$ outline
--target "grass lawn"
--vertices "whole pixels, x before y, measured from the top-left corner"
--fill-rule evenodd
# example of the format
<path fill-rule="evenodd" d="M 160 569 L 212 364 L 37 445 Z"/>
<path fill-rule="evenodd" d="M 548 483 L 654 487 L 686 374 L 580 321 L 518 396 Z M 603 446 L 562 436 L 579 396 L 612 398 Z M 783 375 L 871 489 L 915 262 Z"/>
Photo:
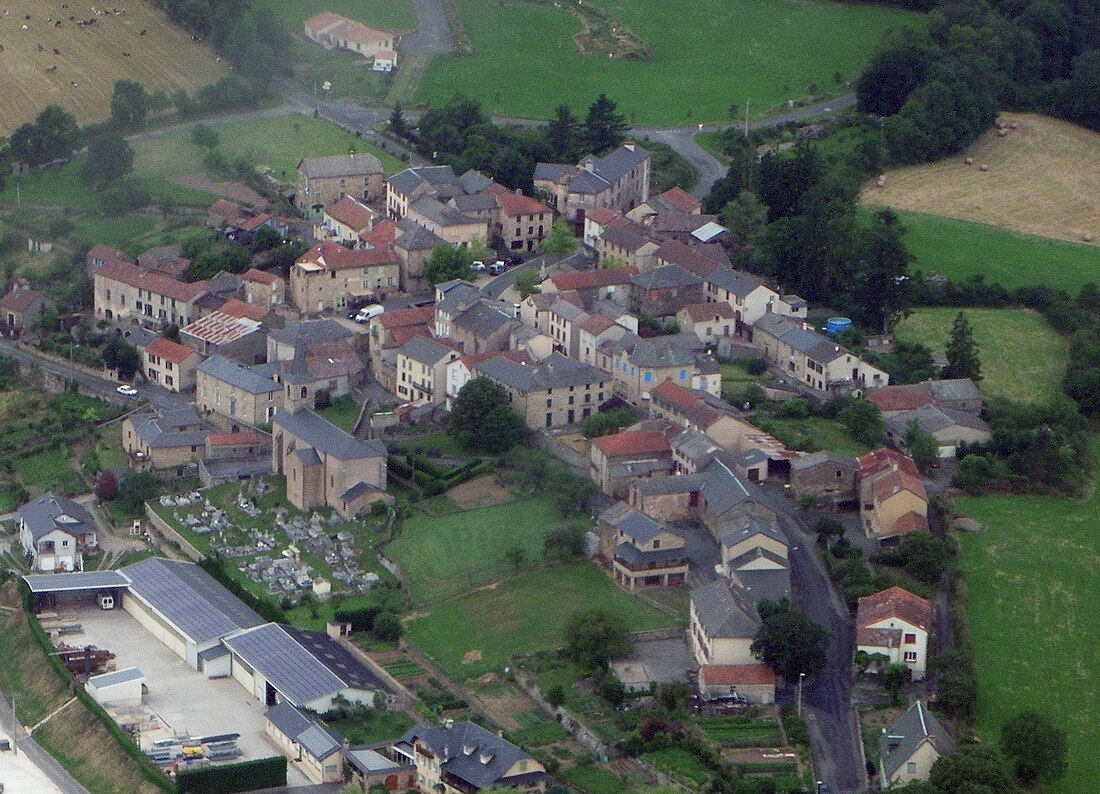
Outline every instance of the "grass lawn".
<path fill-rule="evenodd" d="M 122 446 L 122 426 L 120 422 L 116 422 L 103 428 L 100 432 L 95 449 L 103 469 L 124 468 L 128 467 L 128 457 Z"/>
<path fill-rule="evenodd" d="M 14 468 L 26 488 L 42 491 L 57 490 L 66 496 L 82 492 L 85 488 L 74 471 L 66 451 L 53 449 L 24 458 L 19 458 L 13 461 Z"/>
<path fill-rule="evenodd" d="M 541 711 L 520 712 L 514 715 L 521 726 L 518 730 L 510 732 L 510 740 L 519 745 L 526 748 L 541 747 L 568 739 L 569 735 L 564 728 Z"/>
<path fill-rule="evenodd" d="M 343 430 L 350 433 L 358 418 L 360 411 L 360 407 L 351 396 L 345 395 L 334 402 L 327 408 L 316 412 L 328 421 L 334 424 Z"/>
<path fill-rule="evenodd" d="M 461 445 L 446 431 L 404 439 L 399 435 L 395 436 L 396 441 L 403 451 L 424 452 L 434 451 L 446 457 L 460 458 L 469 456 L 469 452 Z"/>
<path fill-rule="evenodd" d="M 1100 612 L 1095 607 L 1100 555 L 1100 495 L 1095 490 L 1089 499 L 1079 502 L 1047 497 L 994 496 L 960 499 L 953 504 L 955 510 L 983 522 L 985 533 L 961 536 L 961 566 L 967 587 L 967 612 L 974 643 L 979 697 L 977 726 L 986 740 L 995 741 L 1002 722 L 1027 707 L 1046 714 L 1069 733 L 1069 767 L 1065 778 L 1046 790 L 1058 794 L 1090 790 L 1100 773 L 1100 759 L 1094 751 L 1100 744 L 1100 688 L 1095 680 L 1100 661 L 1096 640 L 1100 635 Z M 1093 455 L 1100 455 L 1100 437 L 1093 437 Z"/>
<path fill-rule="evenodd" d="M 506 503 L 502 505 L 463 512 L 432 516 L 417 514 L 403 521 L 398 538 L 386 547 L 386 555 L 398 563 L 406 574 L 405 583 L 416 601 L 421 603 L 438 601 L 490 582 L 511 572 L 504 553 L 512 547 L 522 548 L 528 561 L 540 560 L 543 550 L 543 539 L 547 531 L 560 521 L 549 499 L 540 497 Z"/>
<path fill-rule="evenodd" d="M 327 720 L 326 724 L 353 744 L 371 744 L 398 737 L 404 734 L 413 724 L 413 719 L 403 712 L 390 712 L 371 710 L 358 713 L 341 720 Z"/>
<path fill-rule="evenodd" d="M 845 456 L 859 456 L 869 451 L 869 447 L 854 438 L 843 425 L 836 421 L 821 417 L 811 417 L 795 419 L 759 416 L 753 420 L 757 426 L 776 437 L 789 448 L 806 451 L 828 450 Z"/>
<path fill-rule="evenodd" d="M 780 745 L 781 741 L 778 725 L 775 720 L 754 718 L 742 716 L 726 716 L 724 717 L 700 717 L 697 721 L 700 727 L 709 738 L 725 747 L 775 747 Z"/>
<path fill-rule="evenodd" d="M 965 309 L 979 349 L 983 379 L 979 385 L 986 395 L 1029 401 L 1049 401 L 1058 393 L 1067 362 L 1067 341 L 1054 332 L 1042 317 L 1030 311 L 1015 309 Z M 958 308 L 919 308 L 896 327 L 896 338 L 924 343 L 937 355 L 943 356 Z"/>
<path fill-rule="evenodd" d="M 660 770 L 671 776 L 700 786 L 706 783 L 710 778 L 709 772 L 695 756 L 678 747 L 674 747 L 657 751 L 644 753 L 641 758 Z"/>
<path fill-rule="evenodd" d="M 987 283 L 998 283 L 1008 288 L 1039 284 L 1064 289 L 1074 295 L 1085 282 L 1100 282 L 1100 248 L 1094 245 L 1057 240 L 1025 234 L 989 225 L 922 213 L 902 211 L 899 215 L 909 231 L 904 241 L 915 258 L 914 267 L 926 273 L 938 273 L 954 281 L 966 280 L 981 274 Z"/>
<path fill-rule="evenodd" d="M 481 101 L 496 114 L 546 119 L 557 104 L 570 104 L 582 118 L 588 105 L 603 91 L 616 102 L 631 124 L 653 126 L 729 121 L 731 106 L 740 119 L 747 99 L 751 100 L 750 112 L 757 114 L 784 102 L 811 94 L 811 83 L 827 95 L 846 91 L 833 80 L 836 73 L 854 80 L 886 30 L 917 24 L 919 16 L 875 6 L 799 0 L 702 0 L 677 6 L 672 15 L 665 0 L 593 0 L 644 41 L 653 56 L 645 61 L 578 55 L 573 37 L 582 30 L 581 22 L 561 5 L 531 3 L 527 0 L 454 0 L 473 48 L 472 55 L 439 56 L 431 62 L 414 98 L 437 107 L 459 92 Z"/>
<path fill-rule="evenodd" d="M 580 610 L 598 606 L 622 617 L 633 631 L 668 627 L 675 624 L 672 619 L 620 590 L 591 562 L 578 562 L 523 573 L 501 583 L 440 604 L 423 613 L 415 613 L 406 625 L 406 635 L 412 644 L 434 661 L 446 675 L 457 681 L 478 677 L 487 672 L 499 672 L 513 655 L 555 649 L 562 645 L 562 628 L 571 615 Z"/>
<path fill-rule="evenodd" d="M 696 143 L 710 154 L 723 165 L 728 165 L 730 161 L 730 157 L 725 152 L 721 144 L 722 138 L 722 130 L 708 130 L 697 134 L 694 138 Z"/>

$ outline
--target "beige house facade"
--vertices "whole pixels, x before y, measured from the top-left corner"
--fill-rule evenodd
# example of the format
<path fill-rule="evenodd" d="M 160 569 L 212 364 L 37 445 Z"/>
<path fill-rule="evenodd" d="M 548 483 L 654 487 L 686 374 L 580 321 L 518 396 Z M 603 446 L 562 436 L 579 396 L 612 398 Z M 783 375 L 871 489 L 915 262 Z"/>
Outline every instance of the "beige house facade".
<path fill-rule="evenodd" d="M 276 412 L 283 406 L 281 385 L 272 379 L 275 368 L 272 364 L 248 367 L 223 357 L 215 356 L 201 363 L 196 372 L 196 406 L 203 415 L 220 417 L 227 428 L 258 427 L 270 424 Z"/>
<path fill-rule="evenodd" d="M 290 302 L 301 312 L 338 311 L 346 309 L 352 301 L 398 290 L 400 286 L 401 264 L 395 253 L 388 249 L 350 250 L 336 243 L 326 242 L 318 245 L 300 257 L 290 269 Z"/>
<path fill-rule="evenodd" d="M 384 195 L 384 170 L 378 158 L 368 153 L 350 153 L 352 154 L 302 159 L 298 165 L 295 205 L 300 212 L 308 217 L 320 217 L 326 205 L 333 204 L 346 195 L 368 202 L 380 200 Z"/>
<path fill-rule="evenodd" d="M 179 393 L 194 390 L 196 383 L 196 371 L 203 357 L 190 348 L 162 337 L 149 344 L 142 352 L 145 373 L 148 380 L 172 392 Z"/>

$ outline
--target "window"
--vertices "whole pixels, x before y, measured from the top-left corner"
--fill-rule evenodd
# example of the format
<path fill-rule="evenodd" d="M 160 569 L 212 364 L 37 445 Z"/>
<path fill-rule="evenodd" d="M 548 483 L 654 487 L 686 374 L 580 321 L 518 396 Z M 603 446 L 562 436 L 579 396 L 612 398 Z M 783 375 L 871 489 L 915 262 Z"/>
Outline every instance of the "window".
<path fill-rule="evenodd" d="M 552 426 L 552 413 L 548 413 L 546 414 L 545 423 L 546 427 L 548 427 Z"/>
<path fill-rule="evenodd" d="M 687 376 L 687 371 L 685 370 L 681 370 L 679 375 L 679 379 L 682 380 L 686 380 Z"/>
<path fill-rule="evenodd" d="M 917 660 L 917 653 L 914 651 L 906 651 L 904 654 L 904 661 L 907 663 L 915 663 Z"/>
<path fill-rule="evenodd" d="M 916 633 L 905 633 L 904 638 L 904 643 L 908 645 L 916 644 Z"/>
<path fill-rule="evenodd" d="M 645 372 L 643 377 L 644 381 L 648 383 L 653 381 L 653 376 L 652 372 Z"/>
<path fill-rule="evenodd" d="M 653 542 L 652 546 L 654 550 L 656 550 L 660 548 L 660 543 L 661 543 L 659 539 L 654 539 Z"/>
<path fill-rule="evenodd" d="M 911 775 L 916 774 L 917 770 L 917 764 L 914 762 L 907 762 L 907 774 Z"/>

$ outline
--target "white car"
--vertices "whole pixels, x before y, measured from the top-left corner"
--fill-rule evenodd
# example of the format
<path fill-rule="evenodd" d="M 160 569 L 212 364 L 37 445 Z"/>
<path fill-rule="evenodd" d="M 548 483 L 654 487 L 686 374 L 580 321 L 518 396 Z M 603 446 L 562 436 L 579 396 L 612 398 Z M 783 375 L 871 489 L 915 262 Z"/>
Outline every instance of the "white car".
<path fill-rule="evenodd" d="M 138 391 L 133 387 L 124 383 L 116 388 L 116 392 L 121 395 L 129 397 L 134 397 L 138 395 Z"/>

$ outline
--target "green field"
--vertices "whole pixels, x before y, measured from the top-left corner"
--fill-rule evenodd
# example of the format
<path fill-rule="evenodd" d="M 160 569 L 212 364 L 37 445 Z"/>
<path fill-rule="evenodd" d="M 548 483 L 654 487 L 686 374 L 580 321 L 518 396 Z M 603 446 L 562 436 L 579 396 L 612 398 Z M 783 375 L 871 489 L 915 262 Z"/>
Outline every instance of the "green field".
<path fill-rule="evenodd" d="M 562 628 L 571 615 L 582 609 L 598 606 L 624 618 L 633 631 L 671 627 L 672 619 L 619 589 L 591 562 L 580 562 L 522 573 L 500 583 L 432 607 L 425 613 L 418 613 L 406 624 L 406 636 L 414 646 L 434 661 L 446 675 L 457 681 L 475 678 L 487 672 L 499 672 L 513 655 L 555 649 L 562 645 Z"/>
<path fill-rule="evenodd" d="M 795 419 L 768 416 L 753 420 L 759 428 L 773 435 L 790 448 L 807 451 L 827 450 L 841 455 L 858 456 L 867 453 L 870 449 L 851 435 L 845 426 L 836 421 L 821 417 L 810 417 Z"/>
<path fill-rule="evenodd" d="M 360 407 L 352 397 L 346 395 L 334 401 L 329 407 L 316 412 L 321 416 L 346 432 L 351 432 L 358 418 L 360 411 Z"/>
<path fill-rule="evenodd" d="M 773 719 L 759 719 L 743 716 L 727 716 L 723 717 L 698 717 L 698 725 L 708 737 L 719 744 L 728 747 L 778 747 L 782 744 L 777 722 Z"/>
<path fill-rule="evenodd" d="M 710 774 L 697 757 L 678 747 L 674 747 L 645 753 L 640 757 L 657 769 L 688 784 L 703 785 L 710 779 Z"/>
<path fill-rule="evenodd" d="M 1100 583 L 1100 495 L 1094 490 L 1089 500 L 1080 502 L 1037 496 L 992 496 L 956 500 L 953 508 L 984 523 L 985 533 L 961 536 L 961 565 L 967 588 L 967 612 L 974 644 L 979 698 L 977 725 L 986 740 L 995 740 L 1001 724 L 1018 711 L 1029 708 L 1046 713 L 1068 733 L 1070 749 L 1069 768 L 1066 777 L 1048 791 L 1059 794 L 1090 790 L 1100 771 L 1100 694 L 1096 678 L 1100 657 L 1096 640 L 1100 635 L 1100 612 L 1095 607 Z M 1100 455 L 1100 438 L 1093 438 L 1093 455 Z"/>
<path fill-rule="evenodd" d="M 84 491 L 85 487 L 76 474 L 66 452 L 62 450 L 53 449 L 24 458 L 19 458 L 13 461 L 13 466 L 25 487 L 42 492 L 54 490 L 63 495 L 73 495 Z"/>
<path fill-rule="evenodd" d="M 1074 295 L 1084 282 L 1100 282 L 1100 247 L 1062 241 L 1025 234 L 988 225 L 915 212 L 896 211 L 909 230 L 904 241 L 915 258 L 914 267 L 926 273 L 937 273 L 955 281 L 964 281 L 981 274 L 987 283 L 998 283 L 1010 289 L 1037 284 L 1064 289 Z"/>
<path fill-rule="evenodd" d="M 398 538 L 386 547 L 386 555 L 398 563 L 405 574 L 405 584 L 417 602 L 437 601 L 488 583 L 510 571 L 505 552 L 512 547 L 523 549 L 529 562 L 541 560 L 545 533 L 558 522 L 557 513 L 548 499 L 540 497 L 506 503 L 502 505 L 446 515 L 416 514 L 402 522 Z"/>
<path fill-rule="evenodd" d="M 979 348 L 983 379 L 979 385 L 985 395 L 1028 401 L 1049 401 L 1060 392 L 1060 385 L 1067 363 L 1067 341 L 1052 330 L 1042 317 L 1030 311 L 1015 309 L 965 309 Z M 959 310 L 954 308 L 922 308 L 915 311 L 898 325 L 895 332 L 898 339 L 920 342 L 929 346 L 935 355 L 943 356 L 953 322 Z"/>
<path fill-rule="evenodd" d="M 566 103 L 581 111 L 603 91 L 616 101 L 632 125 L 653 126 L 729 121 L 732 106 L 740 119 L 747 98 L 753 114 L 810 94 L 813 83 L 820 94 L 840 94 L 848 90 L 835 82 L 836 72 L 853 81 L 885 31 L 915 23 L 917 16 L 876 6 L 792 0 L 704 0 L 678 5 L 672 14 L 666 0 L 594 0 L 643 41 L 653 56 L 646 60 L 612 59 L 577 53 L 573 37 L 583 29 L 579 20 L 563 8 L 521 0 L 454 0 L 473 48 L 472 55 L 441 56 L 432 60 L 416 95 L 417 101 L 439 106 L 458 92 L 479 100 L 497 114 L 546 119 L 557 104 Z"/>

